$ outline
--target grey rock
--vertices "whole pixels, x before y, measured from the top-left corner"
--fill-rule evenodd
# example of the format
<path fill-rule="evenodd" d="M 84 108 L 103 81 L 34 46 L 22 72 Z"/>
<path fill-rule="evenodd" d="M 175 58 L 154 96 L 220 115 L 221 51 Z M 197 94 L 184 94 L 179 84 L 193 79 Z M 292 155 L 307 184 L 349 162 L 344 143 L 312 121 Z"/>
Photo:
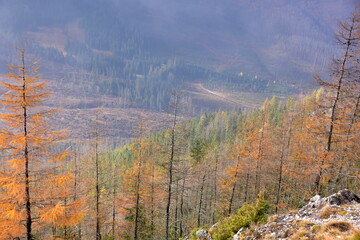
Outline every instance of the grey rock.
<path fill-rule="evenodd" d="M 352 224 L 355 229 L 360 229 L 360 198 L 358 196 L 347 189 L 344 189 L 330 196 L 322 198 L 321 196 L 317 195 L 311 198 L 308 204 L 303 207 L 298 213 L 291 213 L 280 215 L 274 215 L 270 221 L 249 231 L 242 233 L 242 229 L 235 235 L 232 240 L 240 240 L 240 237 L 249 240 L 261 239 L 261 236 L 268 236 L 268 239 L 284 240 L 289 238 L 294 232 L 293 230 L 299 227 L 299 222 L 304 221 L 309 223 L 308 229 L 315 225 L 322 225 L 328 222 L 335 221 L 344 221 Z M 337 209 L 344 213 L 341 214 L 335 213 L 326 218 L 320 218 L 324 206 L 331 206 L 331 209 Z M 309 235 L 310 238 L 315 236 Z"/>
<path fill-rule="evenodd" d="M 234 235 L 232 240 L 240 240 L 241 233 L 245 231 L 246 230 L 242 228 Z"/>
<path fill-rule="evenodd" d="M 348 189 L 344 189 L 335 194 L 332 195 L 326 198 L 324 198 L 324 201 L 331 205 L 336 205 L 353 204 L 360 203 L 360 198 L 355 194 L 349 190 Z"/>
<path fill-rule="evenodd" d="M 360 198 L 355 194 L 349 190 L 345 189 L 340 191 L 339 192 L 324 198 L 322 198 L 318 195 L 317 195 L 310 199 L 309 203 L 299 210 L 298 216 L 304 216 L 308 215 L 312 213 L 312 209 L 319 209 L 327 205 L 334 205 L 338 206 L 348 204 L 355 204 L 360 203 Z"/>
<path fill-rule="evenodd" d="M 208 231 L 210 233 L 213 231 L 217 228 L 219 223 L 216 223 L 210 227 Z"/>
<path fill-rule="evenodd" d="M 208 230 L 202 229 L 200 231 L 199 229 L 196 233 L 197 238 L 200 240 L 212 240 L 212 239 L 208 232 L 206 231 Z"/>

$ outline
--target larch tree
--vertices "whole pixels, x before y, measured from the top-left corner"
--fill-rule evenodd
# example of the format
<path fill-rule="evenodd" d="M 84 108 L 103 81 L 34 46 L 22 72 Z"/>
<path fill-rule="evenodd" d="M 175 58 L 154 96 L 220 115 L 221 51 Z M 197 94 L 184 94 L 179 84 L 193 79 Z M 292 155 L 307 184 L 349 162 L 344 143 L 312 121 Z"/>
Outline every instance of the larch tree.
<path fill-rule="evenodd" d="M 50 239 L 48 226 L 61 227 L 74 225 L 81 220 L 81 213 L 74 211 L 69 215 L 68 208 L 75 205 L 65 205 L 63 200 L 69 196 L 70 192 L 67 188 L 71 180 L 70 174 L 60 172 L 62 162 L 67 158 L 67 151 L 55 151 L 55 144 L 64 137 L 60 132 L 50 130 L 49 117 L 54 114 L 55 110 L 46 108 L 44 105 L 50 93 L 47 89 L 47 84 L 43 82 L 38 74 L 39 67 L 38 62 L 27 59 L 26 49 L 16 48 L 19 59 L 18 64 L 8 64 L 9 72 L 6 76 L 6 80 L 0 84 L 4 91 L 0 100 L 4 108 L 4 112 L 0 115 L 0 119 L 5 126 L 0 132 L 2 157 L 0 176 L 0 239 L 19 238 L 30 240 L 34 239 L 36 234 L 41 234 L 42 237 Z M 45 190 L 45 186 L 50 188 Z"/>
<path fill-rule="evenodd" d="M 168 175 L 167 192 L 168 194 L 166 204 L 166 221 L 165 223 L 166 239 L 170 239 L 170 232 L 169 234 L 170 226 L 170 212 L 172 196 L 172 191 L 174 175 L 174 167 L 175 155 L 176 133 L 178 121 L 178 117 L 180 108 L 180 105 L 181 93 L 174 92 L 172 95 L 172 101 L 170 104 L 172 108 L 173 112 L 172 113 L 172 121 L 170 141 L 170 147 L 168 165 Z"/>
<path fill-rule="evenodd" d="M 325 81 L 316 75 L 315 78 L 327 91 L 327 100 L 324 107 L 330 111 L 323 111 L 323 116 L 326 126 L 327 124 L 324 152 L 319 158 L 321 163 L 314 183 L 316 191 L 320 192 L 322 188 L 321 184 L 324 173 L 324 166 L 327 166 L 326 162 L 327 162 L 330 154 L 334 153 L 334 149 L 339 142 L 344 141 L 341 136 L 343 136 L 344 132 L 343 128 L 344 124 L 342 116 L 343 111 L 346 111 L 346 103 L 344 106 L 344 101 L 346 97 L 345 88 L 350 83 L 358 81 L 353 79 L 357 77 L 358 67 L 359 49 L 360 37 L 359 33 L 360 29 L 360 16 L 357 9 L 352 15 L 349 21 L 340 23 L 340 29 L 337 35 L 337 40 L 343 51 L 342 56 L 333 60 L 333 63 L 330 68 L 331 81 Z M 333 168 L 333 164 L 328 164 Z"/>

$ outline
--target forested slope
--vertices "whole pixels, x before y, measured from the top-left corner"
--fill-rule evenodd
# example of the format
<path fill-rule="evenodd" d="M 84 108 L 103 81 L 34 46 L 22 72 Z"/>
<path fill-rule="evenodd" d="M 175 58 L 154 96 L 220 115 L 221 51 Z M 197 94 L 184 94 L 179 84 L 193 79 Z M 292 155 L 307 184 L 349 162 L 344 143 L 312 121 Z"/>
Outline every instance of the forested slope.
<path fill-rule="evenodd" d="M 144 1 L 131 1 L 127 0 L 115 1 L 80 1 L 66 0 L 59 3 L 51 1 L 37 0 L 30 2 L 19 0 L 3 2 L 0 7 L 1 17 L 1 49 L 3 58 L 9 55 L 8 46 L 20 40 L 28 41 L 31 53 L 55 63 L 57 67 L 50 70 L 61 74 L 63 67 L 75 66 L 76 71 L 86 71 L 89 75 L 86 79 L 86 84 L 93 92 L 120 97 L 129 105 L 144 108 L 163 110 L 168 102 L 168 90 L 176 88 L 186 88 L 186 83 L 203 83 L 210 88 L 218 88 L 240 92 L 283 94 L 295 93 L 313 86 L 311 79 L 313 72 L 324 72 L 330 57 L 336 54 L 333 39 L 337 21 L 347 16 L 353 7 L 353 0 L 329 1 L 321 0 L 285 3 L 281 2 L 265 1 L 255 3 L 247 0 L 237 1 L 183 1 L 179 3 L 160 0 Z M 78 83 L 75 75 L 66 80 L 74 85 Z"/>
<path fill-rule="evenodd" d="M 224 219 L 244 221 L 244 227 L 264 221 L 268 212 L 280 213 L 304 205 L 306 200 L 316 194 L 329 194 L 344 188 L 357 192 L 359 188 L 359 172 L 360 126 L 359 117 L 360 95 L 359 74 L 360 16 L 356 11 L 348 21 L 342 23 L 338 37 L 341 52 L 330 68 L 330 80 L 316 75 L 315 80 L 323 87 L 305 95 L 291 97 L 282 102 L 276 97 L 265 100 L 261 107 L 252 109 L 224 110 L 204 114 L 190 121 L 185 114 L 187 96 L 180 91 L 174 91 L 168 95 L 170 111 L 157 118 L 155 124 L 145 112 L 133 116 L 129 113 L 123 113 L 137 120 L 131 143 L 114 150 L 116 143 L 106 133 L 107 117 L 95 103 L 93 118 L 82 138 L 71 141 L 66 140 L 66 130 L 60 130 L 61 113 L 56 115 L 55 104 L 50 104 L 49 99 L 51 93 L 38 74 L 39 62 L 28 56 L 26 49 L 16 47 L 17 54 L 1 84 L 2 89 L 0 102 L 3 106 L 0 135 L 0 239 L 24 238 L 28 240 L 43 239 L 178 239 L 187 235 L 195 228 L 213 224 Z M 225 225 L 224 229 L 219 228 L 215 239 L 228 239 L 235 229 L 230 229 Z M 175 61 L 157 66 L 155 73 L 166 71 L 168 66 L 175 67 Z M 153 132 L 150 126 L 157 126 L 163 118 L 169 120 L 160 131 Z M 239 217 L 227 217 L 236 212 L 241 213 Z"/>

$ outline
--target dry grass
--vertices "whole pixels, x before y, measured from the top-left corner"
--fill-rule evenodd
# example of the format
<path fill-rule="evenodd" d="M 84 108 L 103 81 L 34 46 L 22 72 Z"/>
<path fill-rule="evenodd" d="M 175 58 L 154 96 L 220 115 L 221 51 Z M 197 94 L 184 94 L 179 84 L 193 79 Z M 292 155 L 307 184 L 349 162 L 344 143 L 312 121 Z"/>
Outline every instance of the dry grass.
<path fill-rule="evenodd" d="M 347 239 L 350 240 L 360 240 L 360 231 L 356 230 L 353 230 L 353 235 L 349 238 Z"/>
<path fill-rule="evenodd" d="M 351 231 L 353 228 L 351 224 L 347 222 L 339 221 L 332 221 L 327 223 L 322 227 L 322 231 L 324 232 L 328 232 L 334 230 L 336 230 L 342 233 Z"/>
<path fill-rule="evenodd" d="M 331 207 L 331 206 L 327 206 L 323 208 L 320 214 L 319 218 L 324 219 L 328 219 L 331 215 L 336 214 L 337 210 Z"/>
<path fill-rule="evenodd" d="M 318 240 L 332 240 L 337 239 L 356 240 L 360 240 L 360 235 L 359 231 L 355 230 L 353 226 L 350 223 L 342 221 L 333 221 L 327 223 L 321 227 L 321 228 L 316 235 L 315 239 Z"/>
<path fill-rule="evenodd" d="M 292 235 L 289 239 L 292 240 L 302 240 L 309 239 L 309 232 L 303 229 L 300 229 L 299 231 Z"/>
<path fill-rule="evenodd" d="M 306 220 L 302 220 L 300 221 L 296 224 L 300 227 L 303 227 L 307 229 L 308 229 L 315 225 L 313 222 Z"/>

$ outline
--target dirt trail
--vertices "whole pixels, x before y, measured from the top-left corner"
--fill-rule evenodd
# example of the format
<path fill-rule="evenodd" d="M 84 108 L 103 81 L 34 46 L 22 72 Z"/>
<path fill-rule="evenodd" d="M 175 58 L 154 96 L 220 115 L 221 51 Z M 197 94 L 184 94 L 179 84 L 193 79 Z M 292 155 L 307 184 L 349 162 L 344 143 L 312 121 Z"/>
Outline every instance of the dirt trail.
<path fill-rule="evenodd" d="M 239 100 L 232 97 L 228 94 L 207 89 L 200 83 L 194 83 L 190 84 L 191 89 L 190 92 L 201 97 L 205 98 L 209 98 L 215 101 L 220 101 L 228 104 L 229 103 L 234 105 L 241 106 L 249 108 L 254 108 L 251 105 Z"/>

